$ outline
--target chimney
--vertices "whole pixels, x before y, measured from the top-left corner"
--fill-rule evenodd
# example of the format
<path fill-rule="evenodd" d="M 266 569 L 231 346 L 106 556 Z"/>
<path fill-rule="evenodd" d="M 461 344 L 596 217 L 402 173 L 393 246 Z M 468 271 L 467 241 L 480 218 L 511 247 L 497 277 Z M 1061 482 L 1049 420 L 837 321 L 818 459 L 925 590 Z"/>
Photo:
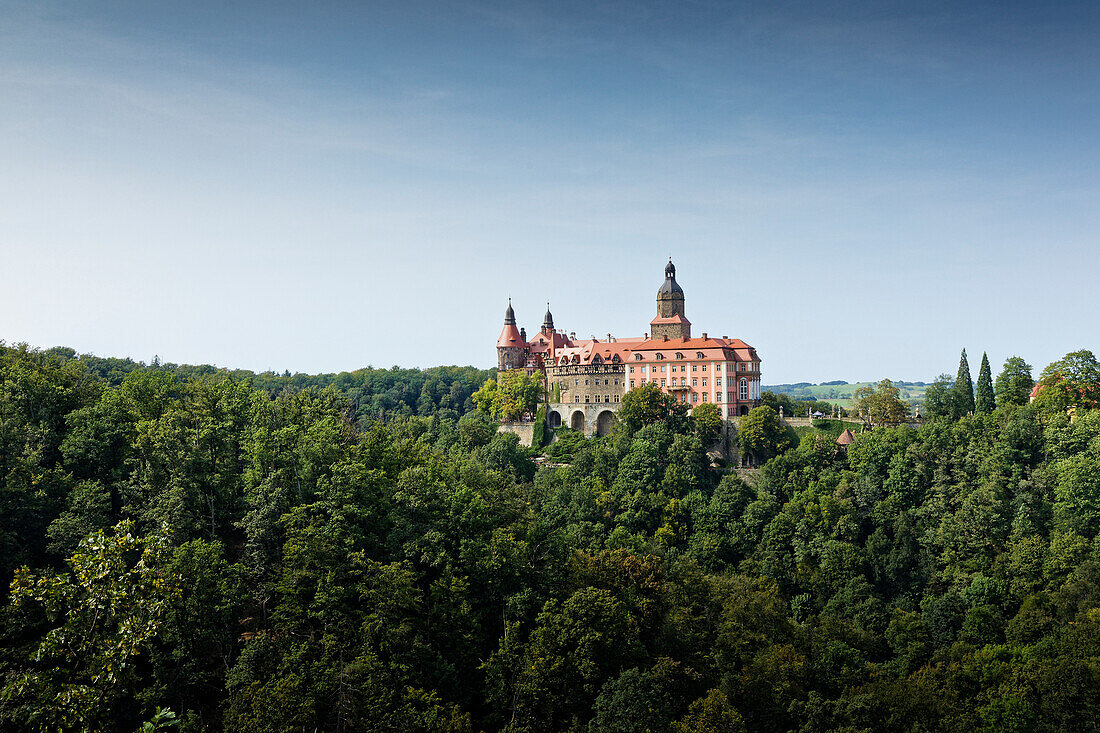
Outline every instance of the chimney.
<path fill-rule="evenodd" d="M 728 342 L 729 338 L 728 336 L 727 336 L 723 336 L 723 340 L 727 340 Z"/>
<path fill-rule="evenodd" d="M 707 332 L 703 332 L 702 335 L 702 337 L 705 341 L 708 337 L 708 336 Z"/>
<path fill-rule="evenodd" d="M 569 336 L 571 340 L 575 340 L 576 339 L 576 335 L 575 332 L 570 332 L 570 334 Z"/>
<path fill-rule="evenodd" d="M 662 341 L 668 342 L 667 341 L 669 340 L 667 335 L 664 335 L 662 339 Z"/>
<path fill-rule="evenodd" d="M 610 333 L 608 333 L 607 336 L 607 341 L 610 342 L 612 341 L 612 338 Z"/>

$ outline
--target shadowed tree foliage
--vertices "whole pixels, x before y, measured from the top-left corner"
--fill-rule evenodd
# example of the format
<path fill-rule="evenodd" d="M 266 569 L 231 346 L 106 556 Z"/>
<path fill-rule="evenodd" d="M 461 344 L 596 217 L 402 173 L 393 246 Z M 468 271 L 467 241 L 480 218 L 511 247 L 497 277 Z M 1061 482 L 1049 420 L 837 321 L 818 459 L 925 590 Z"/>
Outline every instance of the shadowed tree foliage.
<path fill-rule="evenodd" d="M 5 573 L 0 614 L 0 730 L 199 731 L 658 731 L 1095 731 L 1100 707 L 1100 410 L 1090 408 L 1090 386 L 1098 370 L 1089 352 L 1074 352 L 1043 371 L 1050 396 L 1026 405 L 1029 366 L 1009 360 L 997 410 L 988 415 L 957 411 L 949 376 L 928 388 L 939 419 L 898 427 L 872 399 L 894 397 L 889 381 L 865 396 L 877 424 L 841 451 L 833 431 L 785 427 L 767 405 L 738 420 L 741 447 L 764 463 L 758 470 L 712 469 L 705 451 L 708 410 L 698 405 L 692 417 L 658 390 L 632 391 L 623 406 L 630 423 L 591 441 L 569 431 L 547 449 L 545 464 L 470 403 L 461 415 L 432 394 L 418 407 L 363 420 L 352 391 L 337 384 L 272 390 L 224 372 L 146 367 L 0 345 L 0 568 Z M 423 393 L 422 371 L 402 384 L 394 371 L 391 389 Z"/>

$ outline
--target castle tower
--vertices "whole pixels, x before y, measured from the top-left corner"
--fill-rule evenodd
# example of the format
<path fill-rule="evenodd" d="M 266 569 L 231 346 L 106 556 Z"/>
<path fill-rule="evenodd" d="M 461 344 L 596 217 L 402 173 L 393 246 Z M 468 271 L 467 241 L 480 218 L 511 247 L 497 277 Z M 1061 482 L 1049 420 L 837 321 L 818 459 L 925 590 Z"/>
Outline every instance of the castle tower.
<path fill-rule="evenodd" d="M 651 321 L 651 335 L 654 340 L 691 339 L 690 321 L 684 315 L 685 298 L 683 290 L 675 280 L 675 267 L 670 259 L 665 269 L 665 281 L 659 289 L 657 295 L 657 317 Z"/>
<path fill-rule="evenodd" d="M 497 343 L 498 361 L 498 371 L 506 371 L 513 368 L 523 368 L 526 360 L 526 343 L 516 325 L 515 315 L 510 300 L 505 314 L 504 325 Z"/>
<path fill-rule="evenodd" d="M 549 308 L 549 303 L 547 303 L 547 308 L 541 330 L 542 334 L 549 336 L 554 333 L 554 327 L 553 318 Z"/>

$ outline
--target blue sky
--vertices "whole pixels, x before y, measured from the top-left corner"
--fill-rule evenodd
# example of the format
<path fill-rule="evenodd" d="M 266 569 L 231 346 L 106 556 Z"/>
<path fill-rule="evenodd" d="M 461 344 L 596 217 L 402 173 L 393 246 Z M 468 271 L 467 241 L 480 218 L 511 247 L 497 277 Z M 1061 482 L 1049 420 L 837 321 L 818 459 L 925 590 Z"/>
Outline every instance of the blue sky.
<path fill-rule="evenodd" d="M 1098 347 L 1100 300 L 1100 5 L 1093 3 L 725 3 L 695 2 L 100 3 L 0 2 L 0 338 L 101 354 L 278 371 L 340 371 L 366 366 L 491 365 L 507 297 L 531 332 L 550 299 L 557 326 L 583 335 L 639 336 L 648 326 L 666 258 L 673 255 L 695 331 L 744 338 L 763 354 L 765 383 L 889 378 L 919 380 L 953 371 L 964 346 L 975 371 L 984 349 L 997 369 L 1006 357 L 1018 353 L 1039 369 L 1070 350 Z"/>

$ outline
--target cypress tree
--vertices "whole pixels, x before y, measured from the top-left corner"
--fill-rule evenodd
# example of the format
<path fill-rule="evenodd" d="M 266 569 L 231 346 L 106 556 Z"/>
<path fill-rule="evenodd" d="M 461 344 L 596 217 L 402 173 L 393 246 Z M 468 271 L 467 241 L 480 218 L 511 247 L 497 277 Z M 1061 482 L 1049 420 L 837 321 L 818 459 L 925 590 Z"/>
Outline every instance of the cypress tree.
<path fill-rule="evenodd" d="M 968 363 L 965 347 L 962 352 L 954 387 L 955 418 L 958 418 L 974 412 L 975 407 L 973 385 Z"/>
<path fill-rule="evenodd" d="M 977 413 L 989 414 L 994 409 L 995 401 L 990 365 L 986 353 L 983 352 L 982 360 L 975 391 L 975 409 Z"/>

